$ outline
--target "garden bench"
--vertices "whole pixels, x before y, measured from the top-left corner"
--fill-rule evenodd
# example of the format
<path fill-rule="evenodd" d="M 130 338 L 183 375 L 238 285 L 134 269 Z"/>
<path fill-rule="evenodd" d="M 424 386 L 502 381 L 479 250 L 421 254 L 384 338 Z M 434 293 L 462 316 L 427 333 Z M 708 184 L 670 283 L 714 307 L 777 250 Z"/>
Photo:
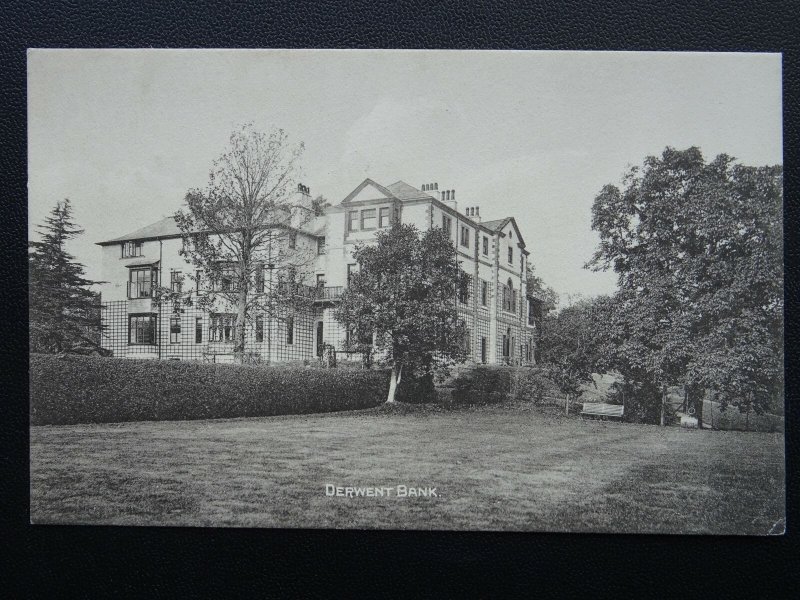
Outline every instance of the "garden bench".
<path fill-rule="evenodd" d="M 624 405 L 615 405 L 603 403 L 591 403 L 587 402 L 583 404 L 581 415 L 585 415 L 605 417 L 611 417 L 622 418 L 624 411 Z"/>

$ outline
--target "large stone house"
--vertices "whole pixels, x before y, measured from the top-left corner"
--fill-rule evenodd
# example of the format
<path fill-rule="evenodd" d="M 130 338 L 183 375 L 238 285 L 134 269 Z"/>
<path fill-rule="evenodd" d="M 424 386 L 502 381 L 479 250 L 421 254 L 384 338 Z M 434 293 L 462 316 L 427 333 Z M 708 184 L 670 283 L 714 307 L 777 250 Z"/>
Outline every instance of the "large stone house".
<path fill-rule="evenodd" d="M 264 362 L 312 361 L 322 356 L 326 343 L 342 353 L 349 348 L 347 329 L 334 318 L 335 305 L 357 265 L 352 255 L 355 244 L 371 240 L 377 230 L 388 228 L 395 219 L 423 230 L 439 226 L 449 233 L 463 270 L 472 277 L 470 294 L 453 300 L 470 333 L 467 342 L 471 362 L 493 364 L 535 364 L 540 302 L 526 291 L 526 265 L 530 255 L 513 216 L 482 222 L 478 206 L 459 210 L 453 190 L 438 190 L 438 184 L 425 184 L 419 189 L 400 181 L 386 187 L 367 178 L 338 204 L 325 209 L 324 215 L 308 219 L 291 234 L 292 247 L 313 255 L 300 279 L 310 301 L 279 319 L 255 313 L 246 327 L 246 350 Z M 178 288 L 185 294 L 203 294 L 202 275 L 180 255 L 182 236 L 173 218 L 169 217 L 119 238 L 101 242 L 104 285 L 101 290 L 106 328 L 102 344 L 117 357 L 231 361 L 236 317 L 224 305 L 208 311 L 193 306 L 169 306 L 152 301 L 155 286 Z M 299 185 L 299 203 L 310 204 L 309 188 Z"/>

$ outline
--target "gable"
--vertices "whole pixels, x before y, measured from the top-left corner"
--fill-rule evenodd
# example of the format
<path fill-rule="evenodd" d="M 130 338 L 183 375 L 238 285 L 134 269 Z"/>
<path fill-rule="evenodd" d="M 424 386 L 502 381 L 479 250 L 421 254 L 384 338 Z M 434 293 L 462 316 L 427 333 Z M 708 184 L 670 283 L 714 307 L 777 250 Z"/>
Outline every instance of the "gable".
<path fill-rule="evenodd" d="M 514 218 L 512 216 L 506 225 L 503 229 L 503 233 L 507 238 L 512 237 L 509 234 L 513 233 L 513 242 L 515 245 L 520 244 L 524 249 L 525 245 L 524 240 L 521 235 L 518 227 Z"/>
<path fill-rule="evenodd" d="M 393 196 L 388 189 L 375 182 L 370 179 L 366 179 L 342 201 L 342 204 L 374 200 L 393 199 Z"/>

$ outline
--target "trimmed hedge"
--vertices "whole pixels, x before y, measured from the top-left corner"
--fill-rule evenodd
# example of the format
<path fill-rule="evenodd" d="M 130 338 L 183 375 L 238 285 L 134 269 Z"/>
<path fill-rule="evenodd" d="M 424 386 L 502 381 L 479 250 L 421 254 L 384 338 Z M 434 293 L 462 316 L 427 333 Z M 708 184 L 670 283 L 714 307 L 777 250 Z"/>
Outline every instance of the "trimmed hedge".
<path fill-rule="evenodd" d="M 167 361 L 68 356 L 30 355 L 30 390 L 31 424 L 35 425 L 255 417 L 362 409 L 377 406 L 385 400 L 389 384 L 388 375 L 381 371 L 246 366 Z"/>

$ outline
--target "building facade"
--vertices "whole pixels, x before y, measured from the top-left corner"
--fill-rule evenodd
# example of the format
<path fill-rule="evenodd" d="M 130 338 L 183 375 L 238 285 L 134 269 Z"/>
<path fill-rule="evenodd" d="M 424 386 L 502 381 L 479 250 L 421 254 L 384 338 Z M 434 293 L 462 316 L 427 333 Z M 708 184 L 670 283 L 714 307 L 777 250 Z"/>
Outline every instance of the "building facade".
<path fill-rule="evenodd" d="M 527 291 L 526 270 L 529 253 L 513 216 L 482 222 L 478 206 L 459 211 L 453 190 L 438 190 L 438 184 L 425 184 L 419 189 L 400 181 L 385 187 L 367 178 L 338 204 L 325 209 L 324 215 L 308 219 L 288 236 L 292 250 L 311 256 L 298 284 L 309 301 L 279 316 L 252 314 L 245 331 L 247 352 L 261 362 L 313 361 L 321 358 L 329 346 L 343 358 L 348 358 L 348 332 L 334 317 L 335 306 L 357 265 L 352 255 L 356 244 L 374 239 L 375 233 L 397 220 L 424 230 L 439 226 L 449 234 L 462 269 L 471 277 L 470 293 L 453 301 L 468 330 L 468 355 L 471 362 L 489 364 L 535 364 L 541 303 Z M 211 310 L 200 310 L 195 303 L 167 305 L 153 301 L 154 292 L 159 286 L 192 297 L 206 293 L 203 277 L 180 253 L 183 238 L 171 216 L 119 238 L 98 243 L 102 247 L 104 332 L 103 345 L 117 357 L 197 360 L 232 362 L 236 315 L 223 303 Z M 298 203 L 310 205 L 309 189 L 300 184 Z M 270 270 L 264 277 L 281 277 Z"/>

